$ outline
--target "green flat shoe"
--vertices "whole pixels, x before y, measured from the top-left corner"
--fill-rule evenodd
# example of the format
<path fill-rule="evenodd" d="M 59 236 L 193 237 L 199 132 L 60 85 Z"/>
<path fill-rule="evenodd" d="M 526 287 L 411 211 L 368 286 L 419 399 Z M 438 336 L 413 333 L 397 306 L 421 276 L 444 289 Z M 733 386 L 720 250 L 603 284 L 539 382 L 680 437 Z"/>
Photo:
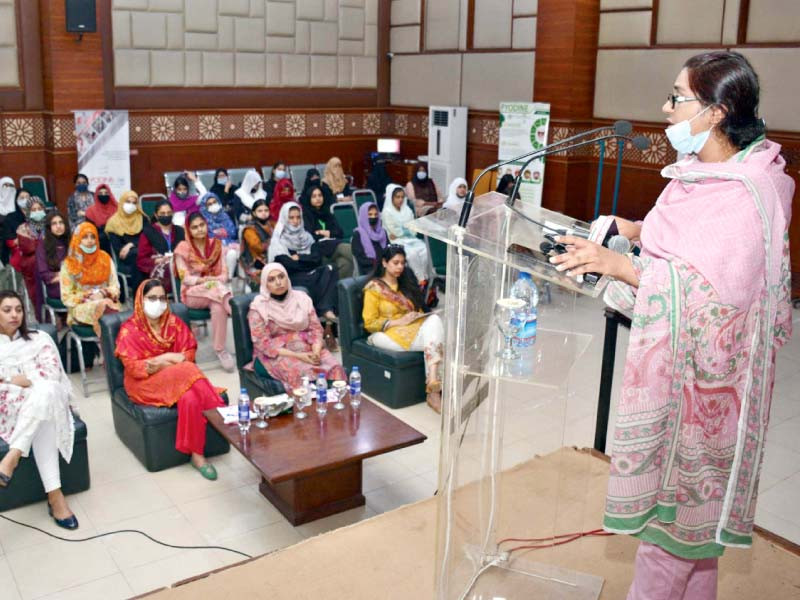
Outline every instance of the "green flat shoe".
<path fill-rule="evenodd" d="M 211 463 L 207 463 L 200 467 L 197 466 L 192 463 L 193 468 L 199 471 L 202 476 L 206 479 L 212 481 L 217 480 L 217 472 L 215 468 Z"/>

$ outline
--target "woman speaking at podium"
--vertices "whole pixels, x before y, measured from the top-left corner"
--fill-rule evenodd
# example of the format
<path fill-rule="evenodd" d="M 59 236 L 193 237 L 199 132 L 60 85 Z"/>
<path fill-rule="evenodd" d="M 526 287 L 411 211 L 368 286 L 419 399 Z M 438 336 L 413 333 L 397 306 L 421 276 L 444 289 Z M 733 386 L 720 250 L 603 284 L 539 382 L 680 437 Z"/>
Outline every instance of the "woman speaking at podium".
<path fill-rule="evenodd" d="M 617 218 L 620 233 L 642 245 L 640 257 L 620 255 L 586 240 L 563 236 L 568 252 L 552 259 L 559 269 L 573 275 L 596 271 L 614 277 L 604 297 L 612 307 L 634 313 L 611 454 L 612 458 L 604 522 L 606 531 L 631 534 L 641 539 L 628 600 L 716 599 L 717 560 L 726 547 L 750 547 L 774 377 L 776 350 L 791 337 L 788 229 L 794 185 L 785 171 L 779 145 L 766 139 L 764 122 L 757 115 L 760 83 L 749 62 L 739 53 L 719 51 L 694 56 L 685 63 L 663 108 L 670 124 L 665 133 L 675 149 L 687 157 L 661 171 L 670 181 L 641 225 Z"/>

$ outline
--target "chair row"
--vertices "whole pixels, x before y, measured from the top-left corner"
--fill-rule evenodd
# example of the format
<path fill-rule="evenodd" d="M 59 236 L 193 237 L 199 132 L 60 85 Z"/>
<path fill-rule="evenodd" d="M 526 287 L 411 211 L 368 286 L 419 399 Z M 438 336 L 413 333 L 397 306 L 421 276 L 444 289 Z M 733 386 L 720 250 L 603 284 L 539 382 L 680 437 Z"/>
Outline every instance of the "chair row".
<path fill-rule="evenodd" d="M 324 176 L 325 164 L 303 164 L 288 166 L 289 174 L 296 187 L 303 185 L 308 171 L 315 168 Z M 247 171 L 257 169 L 254 167 L 239 167 L 227 169 L 228 175 L 234 185 L 240 185 Z M 215 169 L 197 170 L 197 176 L 208 190 L 214 185 Z M 171 193 L 173 184 L 176 178 L 184 173 L 184 171 L 170 171 L 164 173 L 164 179 L 166 192 L 167 196 Z M 260 170 L 264 181 L 270 180 L 272 170 L 272 166 L 262 166 Z M 197 193 L 190 181 L 190 183 L 190 194 Z"/>

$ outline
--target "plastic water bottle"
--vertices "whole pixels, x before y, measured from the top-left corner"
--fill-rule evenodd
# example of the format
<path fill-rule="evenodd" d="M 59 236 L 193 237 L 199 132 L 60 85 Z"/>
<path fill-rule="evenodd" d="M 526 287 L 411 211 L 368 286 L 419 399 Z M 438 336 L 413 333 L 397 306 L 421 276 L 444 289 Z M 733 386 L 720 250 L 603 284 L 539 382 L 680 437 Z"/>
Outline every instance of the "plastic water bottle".
<path fill-rule="evenodd" d="M 531 346 L 535 343 L 537 330 L 537 308 L 539 296 L 537 287 L 529 273 L 525 272 L 520 272 L 518 279 L 513 285 L 510 292 L 511 297 L 525 301 L 527 307 L 526 311 L 525 322 L 519 333 L 514 339 L 514 345 L 519 348 L 526 348 Z"/>
<path fill-rule="evenodd" d="M 246 389 L 245 388 L 241 388 L 238 404 L 238 416 L 240 435 L 246 435 L 250 429 L 250 399 Z"/>
<path fill-rule="evenodd" d="M 327 411 L 327 381 L 324 373 L 319 373 L 316 383 L 316 390 L 317 394 L 316 403 L 316 409 L 319 416 L 324 417 Z"/>
<path fill-rule="evenodd" d="M 359 407 L 361 402 L 361 375 L 359 371 L 359 367 L 354 365 L 349 377 L 350 397 L 350 403 L 353 408 Z"/>

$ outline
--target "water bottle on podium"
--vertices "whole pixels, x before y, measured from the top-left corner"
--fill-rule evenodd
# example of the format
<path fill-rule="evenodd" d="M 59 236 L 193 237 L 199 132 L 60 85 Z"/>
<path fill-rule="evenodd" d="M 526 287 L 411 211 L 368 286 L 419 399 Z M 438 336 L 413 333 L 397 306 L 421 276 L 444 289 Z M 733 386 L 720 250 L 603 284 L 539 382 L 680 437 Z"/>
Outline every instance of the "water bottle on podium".
<path fill-rule="evenodd" d="M 512 286 L 510 292 L 511 297 L 522 300 L 526 304 L 525 317 L 525 322 L 519 333 L 514 339 L 514 345 L 518 348 L 529 348 L 535 343 L 537 330 L 537 307 L 539 299 L 538 289 L 530 274 L 526 272 L 520 272 L 518 279 Z"/>
<path fill-rule="evenodd" d="M 319 373 L 316 383 L 316 391 L 317 395 L 316 402 L 317 402 L 316 407 L 317 412 L 320 417 L 324 417 L 327 412 L 327 381 L 324 373 Z"/>
<path fill-rule="evenodd" d="M 353 408 L 359 408 L 361 401 L 361 376 L 358 366 L 354 365 L 349 377 L 350 397 L 350 403 Z"/>

